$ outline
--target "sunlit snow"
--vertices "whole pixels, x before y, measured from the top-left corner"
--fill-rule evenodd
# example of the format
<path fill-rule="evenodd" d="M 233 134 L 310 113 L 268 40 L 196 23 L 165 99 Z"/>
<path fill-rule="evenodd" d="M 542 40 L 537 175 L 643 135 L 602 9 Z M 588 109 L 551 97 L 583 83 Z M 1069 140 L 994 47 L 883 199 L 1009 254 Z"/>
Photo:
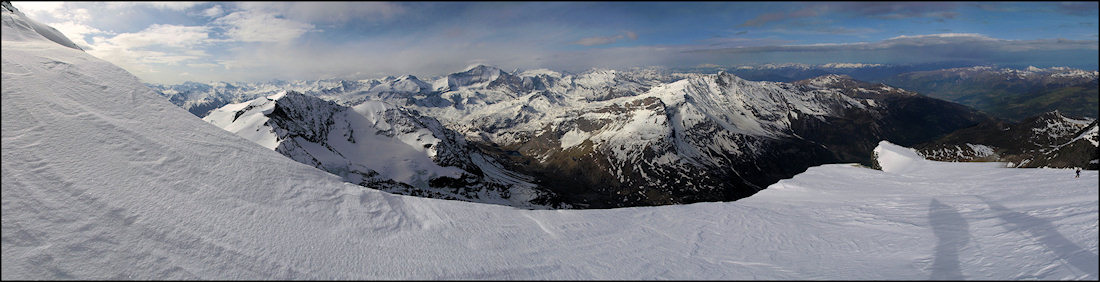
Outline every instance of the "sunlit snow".
<path fill-rule="evenodd" d="M 1012 169 L 996 163 L 941 163 L 918 159 L 909 149 L 882 143 L 877 150 L 885 172 L 847 164 L 824 165 L 775 184 L 753 196 L 734 202 L 595 210 L 525 210 L 501 206 L 394 195 L 342 182 L 338 177 L 300 163 L 201 120 L 157 95 L 132 75 L 111 64 L 38 35 L 21 15 L 3 12 L 2 137 L 2 279 L 12 279 L 738 279 L 905 279 L 1097 279 L 1098 172 L 1085 170 L 1079 179 L 1066 169 Z"/>

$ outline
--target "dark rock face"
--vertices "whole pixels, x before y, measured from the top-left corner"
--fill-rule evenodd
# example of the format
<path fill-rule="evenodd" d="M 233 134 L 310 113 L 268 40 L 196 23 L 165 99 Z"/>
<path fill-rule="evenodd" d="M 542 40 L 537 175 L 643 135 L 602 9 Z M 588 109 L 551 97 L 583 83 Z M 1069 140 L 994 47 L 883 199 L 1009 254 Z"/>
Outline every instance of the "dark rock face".
<path fill-rule="evenodd" d="M 457 200 L 498 202 L 510 199 L 514 188 L 532 189 L 531 184 L 490 176 L 484 170 L 496 160 L 481 154 L 460 135 L 444 127 L 435 118 L 425 117 L 412 110 L 379 103 L 362 109 L 355 109 L 293 91 L 289 91 L 284 95 L 256 99 L 228 114 L 211 115 L 211 119 L 233 118 L 220 124 L 229 124 L 247 115 L 254 121 L 259 114 L 266 118 L 263 127 L 248 130 L 271 130 L 277 143 L 274 150 L 296 161 L 316 167 L 342 177 L 349 182 L 398 194 Z M 380 142 L 378 138 L 389 139 L 388 143 L 412 142 L 410 138 L 423 142 L 423 151 L 430 155 L 431 161 L 440 166 L 461 169 L 461 174 L 454 177 L 443 175 L 422 179 L 427 183 L 399 182 L 380 174 L 377 167 L 364 165 L 372 162 L 355 157 L 386 158 L 380 155 L 363 156 L 355 151 L 363 148 L 347 145 L 362 142 Z M 537 194 L 534 200 L 551 196 L 537 189 L 529 192 Z"/>
<path fill-rule="evenodd" d="M 325 101 L 314 97 L 309 97 L 297 92 L 289 92 L 279 100 L 272 111 L 266 115 L 280 140 L 295 137 L 299 137 L 308 141 L 316 143 L 324 142 L 328 135 L 330 129 L 335 122 L 333 116 L 337 113 L 348 110 L 346 108 L 329 101 Z"/>
<path fill-rule="evenodd" d="M 690 126 L 677 126 L 690 107 L 697 107 L 713 95 L 734 95 L 739 92 L 687 94 L 682 103 L 670 104 L 665 98 L 645 97 L 593 108 L 528 136 L 520 142 L 503 145 L 486 142 L 481 145 L 482 151 L 504 159 L 509 168 L 536 177 L 537 183 L 559 195 L 553 199 L 579 207 L 596 208 L 676 204 L 710 201 L 731 201 L 749 196 L 777 181 L 805 171 L 809 167 L 828 163 L 845 162 L 871 163 L 871 151 L 881 139 L 909 145 L 934 139 L 961 128 L 972 126 L 990 118 L 969 108 L 894 88 L 890 88 L 840 77 L 830 85 L 809 86 L 810 82 L 780 86 L 787 94 L 744 93 L 778 101 L 791 98 L 782 95 L 811 95 L 808 99 L 831 111 L 825 115 L 810 115 L 789 106 L 780 106 L 785 112 L 774 112 L 763 106 L 748 108 L 752 118 L 778 122 L 788 120 L 790 126 L 775 136 L 763 136 L 736 132 L 721 125 L 723 119 L 712 116 Z M 616 154 L 624 149 L 611 143 L 597 144 L 589 140 L 568 148 L 560 149 L 562 136 L 571 131 L 595 132 L 614 129 L 616 122 L 632 118 L 639 111 L 653 111 L 659 121 L 653 126 L 667 130 L 641 148 L 630 151 L 632 158 Z M 743 90 L 747 82 L 721 74 L 714 78 L 716 86 Z M 853 107 L 849 98 L 868 99 L 874 107 Z M 582 117 L 586 114 L 610 114 L 618 119 L 591 119 Z M 736 144 L 737 149 L 723 148 L 714 144 Z M 807 94 L 821 89 L 829 89 L 836 92 Z M 676 161 L 660 162 L 666 156 L 676 156 Z M 879 89 L 870 93 L 856 90 L 872 88 Z"/>
<path fill-rule="evenodd" d="M 876 105 L 875 110 L 866 111 L 857 109 L 846 110 L 837 117 L 830 117 L 816 124 L 801 122 L 795 126 L 798 135 L 826 146 L 834 153 L 840 162 L 858 162 L 866 165 L 870 163 L 872 150 L 882 139 L 904 146 L 911 146 L 936 139 L 960 129 L 971 127 L 994 119 L 973 109 L 957 104 L 925 96 L 906 90 L 890 87 L 884 84 L 876 84 L 854 80 L 844 76 L 840 76 L 833 82 L 818 85 L 839 88 L 844 95 L 855 98 L 871 100 Z M 815 83 L 810 80 L 795 82 L 806 85 Z"/>
<path fill-rule="evenodd" d="M 1090 169 L 1097 169 L 1096 159 L 1100 159 L 1097 152 L 1097 121 L 1093 119 L 1067 117 L 1058 111 L 1052 111 L 1029 118 L 1017 123 L 1001 120 L 985 122 L 976 126 L 963 129 L 939 139 L 914 146 L 921 154 L 932 160 L 947 161 L 989 161 L 1006 162 L 1015 167 L 1044 167 L 1065 168 L 1080 167 Z"/>

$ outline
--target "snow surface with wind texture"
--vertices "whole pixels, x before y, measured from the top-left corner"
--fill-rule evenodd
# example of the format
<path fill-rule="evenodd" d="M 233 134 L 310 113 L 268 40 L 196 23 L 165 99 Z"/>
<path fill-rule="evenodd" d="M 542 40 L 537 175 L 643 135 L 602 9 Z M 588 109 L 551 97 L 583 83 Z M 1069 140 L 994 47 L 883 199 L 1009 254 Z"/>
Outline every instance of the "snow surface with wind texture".
<path fill-rule="evenodd" d="M 888 173 L 845 164 L 818 166 L 738 202 L 595 210 L 524 210 L 501 206 L 393 195 L 341 182 L 338 177 L 297 162 L 201 120 L 164 100 L 124 70 L 84 53 L 46 40 L 9 41 L 13 23 L 29 19 L 4 11 L 2 102 L 2 279 L 909 279 L 1097 279 L 1097 171 L 1083 171 L 1081 179 L 1064 169 L 1009 169 L 992 164 L 923 162 L 919 169 Z"/>

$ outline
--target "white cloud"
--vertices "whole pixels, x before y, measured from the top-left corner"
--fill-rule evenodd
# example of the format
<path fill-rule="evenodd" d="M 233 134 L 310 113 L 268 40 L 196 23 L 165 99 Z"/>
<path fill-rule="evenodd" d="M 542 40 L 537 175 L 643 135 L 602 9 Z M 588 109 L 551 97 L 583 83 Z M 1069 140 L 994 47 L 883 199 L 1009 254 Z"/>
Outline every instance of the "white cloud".
<path fill-rule="evenodd" d="M 272 42 L 287 43 L 299 37 L 303 34 L 313 29 L 313 25 L 306 23 L 280 18 L 273 14 L 254 12 L 256 11 L 238 11 L 217 19 L 213 23 L 227 27 L 226 35 L 233 41 L 246 42 Z"/>
<path fill-rule="evenodd" d="M 625 38 L 629 38 L 631 40 L 637 40 L 637 34 L 631 31 L 624 31 L 624 34 L 614 36 L 598 37 L 590 37 L 581 39 L 571 43 L 585 46 L 589 46 L 602 45 L 614 43 L 621 39 Z"/>
<path fill-rule="evenodd" d="M 17 2 L 14 6 L 22 12 L 35 19 L 45 23 L 67 22 L 75 22 L 80 23 L 88 21 L 91 17 L 89 11 L 83 8 L 74 8 L 68 5 L 64 2 Z"/>
<path fill-rule="evenodd" d="M 87 35 L 101 34 L 105 34 L 106 32 L 84 24 L 77 23 L 73 21 L 69 21 L 67 22 L 50 24 L 50 26 L 61 32 L 67 37 L 79 45 L 83 49 L 87 50 L 90 45 L 93 45 L 85 39 Z"/>
<path fill-rule="evenodd" d="M 219 5 L 215 5 L 203 11 L 202 14 L 207 17 L 214 18 L 216 18 L 220 16 L 224 13 L 224 9 Z"/>
<path fill-rule="evenodd" d="M 12 3 L 15 7 L 25 14 L 42 12 L 43 13 L 52 13 L 63 8 L 64 2 L 44 1 L 27 1 L 25 2 L 20 2 Z"/>
<path fill-rule="evenodd" d="M 589 46 L 600 45 L 611 44 L 624 37 L 623 35 L 616 35 L 618 36 L 600 37 L 592 37 L 584 38 L 574 42 L 574 44 Z"/>
<path fill-rule="evenodd" d="M 202 26 L 190 26 L 168 25 L 155 24 L 139 32 L 133 33 L 123 33 L 107 40 L 111 44 L 122 46 L 125 48 L 135 48 L 158 45 L 169 47 L 188 47 L 199 44 L 205 43 L 209 36 L 209 28 Z"/>
<path fill-rule="evenodd" d="M 302 2 L 240 2 L 237 6 L 242 9 L 259 13 L 282 15 L 289 19 L 310 22 L 344 22 L 354 19 L 361 19 L 379 21 L 389 20 L 406 12 L 405 8 L 396 3 L 376 2 L 327 2 L 306 1 Z"/>
<path fill-rule="evenodd" d="M 113 36 L 94 36 L 94 43 L 86 51 L 90 54 L 118 65 L 140 77 L 174 76 L 175 71 L 170 66 L 179 66 L 188 62 L 196 62 L 212 57 L 205 51 L 197 48 L 210 43 L 209 28 L 201 26 L 160 25 L 156 24 L 141 31 L 132 33 L 124 33 Z"/>
<path fill-rule="evenodd" d="M 163 10 L 182 11 L 192 8 L 203 3 L 204 2 L 195 2 L 174 1 L 170 2 L 108 2 L 107 5 L 108 8 L 118 9 L 135 7 L 140 6 L 145 6 Z"/>
<path fill-rule="evenodd" d="M 151 68 L 158 64 L 178 64 L 185 61 L 201 59 L 210 56 L 203 51 L 199 51 L 191 53 L 172 51 L 164 51 L 133 49 L 118 45 L 108 44 L 94 45 L 95 48 L 88 51 L 88 53 L 121 66 L 135 66 L 140 65 L 144 68 Z"/>
<path fill-rule="evenodd" d="M 973 38 L 985 40 L 992 40 L 994 39 L 981 34 L 973 33 L 941 33 L 939 34 L 915 35 L 903 35 L 894 37 L 886 40 L 912 39 L 942 38 Z"/>
<path fill-rule="evenodd" d="M 633 40 L 637 40 L 638 37 L 636 33 L 631 31 L 624 31 L 624 32 L 629 39 Z"/>

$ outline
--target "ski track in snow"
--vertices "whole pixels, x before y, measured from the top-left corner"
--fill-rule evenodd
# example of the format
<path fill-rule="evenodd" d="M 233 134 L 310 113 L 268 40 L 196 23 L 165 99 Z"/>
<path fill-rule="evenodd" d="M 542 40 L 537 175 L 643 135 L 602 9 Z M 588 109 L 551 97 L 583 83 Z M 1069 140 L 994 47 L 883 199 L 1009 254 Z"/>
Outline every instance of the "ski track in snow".
<path fill-rule="evenodd" d="M 846 164 L 821 165 L 737 202 L 594 210 L 524 210 L 502 206 L 393 195 L 341 182 L 338 177 L 299 163 L 200 120 L 164 100 L 122 69 L 78 51 L 43 40 L 8 40 L 11 32 L 28 32 L 8 25 L 11 13 L 5 12 L 2 95 L 2 279 L 908 279 L 1097 279 L 1098 172 L 1084 170 L 1080 179 L 1067 169 L 1008 169 L 1001 164 L 933 162 L 906 158 L 901 148 L 885 143 L 878 148 L 893 152 L 884 163 L 901 164 L 903 171 L 877 171 Z"/>

